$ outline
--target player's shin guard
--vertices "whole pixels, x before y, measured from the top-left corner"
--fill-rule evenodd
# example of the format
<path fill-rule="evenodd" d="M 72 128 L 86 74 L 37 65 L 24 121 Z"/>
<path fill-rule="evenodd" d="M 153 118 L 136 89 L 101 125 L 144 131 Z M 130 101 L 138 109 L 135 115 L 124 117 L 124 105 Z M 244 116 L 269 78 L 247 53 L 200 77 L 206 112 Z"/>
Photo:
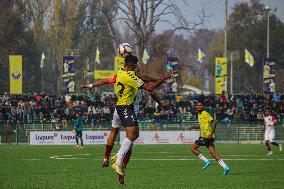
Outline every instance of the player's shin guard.
<path fill-rule="evenodd" d="M 117 157 L 116 164 L 121 165 L 122 161 L 123 160 L 125 156 L 128 151 L 129 150 L 130 150 L 133 144 L 133 142 L 127 138 L 126 137 L 123 141 L 121 146 L 117 154 Z"/>
<path fill-rule="evenodd" d="M 125 169 L 130 159 L 132 153 L 132 149 L 130 149 L 126 154 L 123 160 L 122 167 L 124 169 Z"/>
<path fill-rule="evenodd" d="M 110 145 L 106 145 L 105 152 L 104 159 L 108 160 L 111 152 L 113 148 L 114 147 Z"/>

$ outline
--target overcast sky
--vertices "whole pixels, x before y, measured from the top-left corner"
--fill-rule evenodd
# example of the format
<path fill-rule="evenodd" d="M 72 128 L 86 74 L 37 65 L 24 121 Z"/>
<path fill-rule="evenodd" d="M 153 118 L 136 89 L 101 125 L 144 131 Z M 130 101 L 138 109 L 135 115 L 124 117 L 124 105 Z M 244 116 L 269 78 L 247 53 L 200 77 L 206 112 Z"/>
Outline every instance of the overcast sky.
<path fill-rule="evenodd" d="M 200 12 L 205 5 L 206 9 L 206 14 L 211 16 L 206 20 L 205 27 L 206 28 L 213 29 L 217 29 L 224 28 L 224 20 L 225 8 L 224 4 L 225 0 L 175 0 L 176 3 L 183 13 L 183 14 L 188 20 L 192 21 L 197 20 L 197 15 L 200 15 Z M 284 20 L 284 0 L 262 0 L 262 1 L 265 5 L 269 5 L 272 9 L 277 8 L 276 16 L 277 15 L 283 22 Z M 230 15 L 232 9 L 231 9 L 236 3 L 245 2 L 249 2 L 249 0 L 228 0 L 228 10 Z M 168 26 L 164 24 L 159 24 L 157 28 L 158 32 L 168 29 Z M 188 5 L 184 5 L 183 1 L 185 1 Z"/>

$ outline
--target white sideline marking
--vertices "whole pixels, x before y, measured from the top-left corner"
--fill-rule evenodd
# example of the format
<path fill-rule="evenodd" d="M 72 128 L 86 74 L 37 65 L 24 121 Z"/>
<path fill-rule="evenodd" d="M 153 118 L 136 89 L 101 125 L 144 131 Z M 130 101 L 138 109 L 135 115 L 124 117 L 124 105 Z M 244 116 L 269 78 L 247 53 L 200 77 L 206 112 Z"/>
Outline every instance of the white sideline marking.
<path fill-rule="evenodd" d="M 35 161 L 40 160 L 42 159 L 22 159 L 22 160 Z"/>
<path fill-rule="evenodd" d="M 67 159 L 73 160 L 78 159 L 84 159 L 86 158 L 74 157 L 72 156 L 87 156 L 91 154 L 74 154 L 72 155 L 65 155 L 51 156 L 48 158 L 52 159 L 56 159 L 60 160 Z"/>
<path fill-rule="evenodd" d="M 62 160 L 69 160 L 82 159 L 86 159 L 84 158 L 65 158 L 61 157 L 63 158 L 58 157 L 53 159 Z"/>
<path fill-rule="evenodd" d="M 196 161 L 200 159 L 195 158 L 197 159 L 131 159 L 131 161 Z M 273 160 L 278 161 L 283 161 L 284 159 L 224 159 L 222 160 L 232 161 L 236 161 L 234 160 L 239 161 L 275 161 Z M 101 159 L 93 159 L 96 160 L 103 160 Z M 211 159 L 209 160 L 213 160 L 215 159 Z"/>
<path fill-rule="evenodd" d="M 232 157 L 263 157 L 267 155 L 221 155 L 223 158 L 223 156 Z M 189 157 L 185 155 L 183 156 L 166 156 L 168 157 L 175 158 L 173 157 L 180 158 L 184 158 Z M 273 157 L 278 156 L 283 156 L 279 154 L 276 155 L 273 155 Z"/>

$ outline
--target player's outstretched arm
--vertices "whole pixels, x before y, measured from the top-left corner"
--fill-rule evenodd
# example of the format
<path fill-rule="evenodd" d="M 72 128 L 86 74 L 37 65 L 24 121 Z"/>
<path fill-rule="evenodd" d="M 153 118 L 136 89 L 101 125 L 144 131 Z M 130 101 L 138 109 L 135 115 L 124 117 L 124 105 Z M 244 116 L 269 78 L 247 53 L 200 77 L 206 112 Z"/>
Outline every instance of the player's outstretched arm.
<path fill-rule="evenodd" d="M 143 84 L 142 87 L 143 89 L 148 91 L 150 92 L 157 88 L 159 86 L 167 79 L 171 77 L 173 75 L 169 72 L 165 72 L 164 75 L 155 82 L 152 83 L 148 82 Z"/>
<path fill-rule="evenodd" d="M 279 124 L 280 123 L 276 118 L 274 115 L 272 119 L 273 119 L 273 126 L 275 126 Z"/>
<path fill-rule="evenodd" d="M 136 75 L 138 77 L 145 82 L 154 82 L 158 81 L 158 79 L 147 75 L 145 73 L 137 72 Z"/>
<path fill-rule="evenodd" d="M 115 83 L 116 79 L 116 76 L 114 76 L 112 77 L 107 79 L 103 79 L 99 80 L 94 83 L 87 85 L 82 85 L 81 88 L 84 89 L 90 89 L 94 87 L 103 86 L 101 85 L 111 84 Z"/>

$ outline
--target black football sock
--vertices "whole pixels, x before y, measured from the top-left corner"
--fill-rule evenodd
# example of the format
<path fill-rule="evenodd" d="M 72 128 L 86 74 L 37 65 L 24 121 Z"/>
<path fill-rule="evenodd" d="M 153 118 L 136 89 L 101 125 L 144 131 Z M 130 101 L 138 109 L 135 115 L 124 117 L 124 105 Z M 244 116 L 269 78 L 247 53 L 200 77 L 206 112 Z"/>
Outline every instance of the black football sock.
<path fill-rule="evenodd" d="M 268 151 L 272 151 L 271 150 L 269 143 L 270 142 L 267 142 L 265 143 L 268 150 Z"/>

